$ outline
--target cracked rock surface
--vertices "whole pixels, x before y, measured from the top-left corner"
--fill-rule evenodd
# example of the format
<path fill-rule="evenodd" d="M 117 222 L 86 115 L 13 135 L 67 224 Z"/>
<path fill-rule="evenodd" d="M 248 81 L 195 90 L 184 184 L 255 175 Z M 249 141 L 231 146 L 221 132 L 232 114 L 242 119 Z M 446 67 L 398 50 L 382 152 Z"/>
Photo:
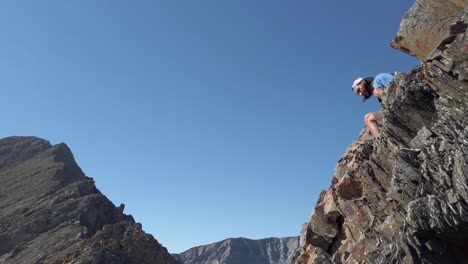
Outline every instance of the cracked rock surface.
<path fill-rule="evenodd" d="M 301 237 L 301 247 L 292 263 L 468 263 L 468 257 L 468 86 L 468 57 L 467 8 L 466 1 L 418 0 L 402 21 L 400 30 L 391 45 L 421 59 L 422 65 L 407 73 L 399 73 L 386 90 L 382 104 L 382 110 L 385 116 L 380 138 L 372 138 L 365 129 L 338 162 L 329 189 L 321 193 L 309 222 L 304 225 Z"/>

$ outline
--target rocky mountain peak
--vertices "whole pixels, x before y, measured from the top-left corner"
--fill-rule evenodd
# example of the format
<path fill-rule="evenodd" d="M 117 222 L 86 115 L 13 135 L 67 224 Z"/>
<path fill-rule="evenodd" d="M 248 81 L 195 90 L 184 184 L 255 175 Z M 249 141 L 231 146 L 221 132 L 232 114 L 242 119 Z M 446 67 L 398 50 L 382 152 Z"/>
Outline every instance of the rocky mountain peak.
<path fill-rule="evenodd" d="M 86 177 L 75 161 L 72 153 L 66 144 L 51 145 L 48 141 L 33 137 L 11 137 L 0 140 L 0 221 L 0 263 L 176 263 L 175 259 L 150 235 L 144 232 L 141 225 L 135 222 L 132 216 L 123 214 L 123 205 L 116 207 L 95 187 L 93 179 Z"/>

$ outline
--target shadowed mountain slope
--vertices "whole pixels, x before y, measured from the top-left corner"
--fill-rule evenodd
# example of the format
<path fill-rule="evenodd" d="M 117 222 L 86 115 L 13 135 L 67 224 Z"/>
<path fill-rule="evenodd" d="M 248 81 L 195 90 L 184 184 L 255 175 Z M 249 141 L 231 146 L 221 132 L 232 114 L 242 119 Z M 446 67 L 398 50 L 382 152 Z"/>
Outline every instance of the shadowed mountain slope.
<path fill-rule="evenodd" d="M 116 207 L 102 194 L 97 190 L 92 179 L 85 176 L 74 160 L 72 153 L 65 144 L 50 145 L 48 141 L 33 137 L 11 137 L 0 140 L 0 263 L 176 263 L 172 256 L 150 235 L 143 232 L 140 224 L 136 223 L 131 216 L 123 214 L 124 206 Z"/>

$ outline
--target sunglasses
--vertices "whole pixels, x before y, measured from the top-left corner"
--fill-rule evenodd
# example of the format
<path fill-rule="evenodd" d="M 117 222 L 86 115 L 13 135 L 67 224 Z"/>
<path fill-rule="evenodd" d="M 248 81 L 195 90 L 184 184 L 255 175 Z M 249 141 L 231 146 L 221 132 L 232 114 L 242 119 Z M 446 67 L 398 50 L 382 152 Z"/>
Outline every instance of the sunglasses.
<path fill-rule="evenodd" d="M 361 89 L 363 88 L 359 87 L 361 83 L 360 81 L 360 83 L 356 85 L 356 86 L 352 88 L 353 93 L 357 94 L 361 96 L 362 96 L 362 92 Z"/>

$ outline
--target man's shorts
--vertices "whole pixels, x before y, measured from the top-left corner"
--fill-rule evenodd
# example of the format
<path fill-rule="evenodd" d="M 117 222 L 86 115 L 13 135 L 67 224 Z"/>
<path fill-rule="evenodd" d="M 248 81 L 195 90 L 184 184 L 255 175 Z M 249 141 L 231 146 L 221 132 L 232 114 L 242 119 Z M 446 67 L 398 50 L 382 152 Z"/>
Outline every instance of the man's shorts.
<path fill-rule="evenodd" d="M 384 122 L 384 116 L 382 112 L 380 111 L 378 112 L 372 112 L 372 113 L 376 119 L 379 126 L 382 126 Z"/>

